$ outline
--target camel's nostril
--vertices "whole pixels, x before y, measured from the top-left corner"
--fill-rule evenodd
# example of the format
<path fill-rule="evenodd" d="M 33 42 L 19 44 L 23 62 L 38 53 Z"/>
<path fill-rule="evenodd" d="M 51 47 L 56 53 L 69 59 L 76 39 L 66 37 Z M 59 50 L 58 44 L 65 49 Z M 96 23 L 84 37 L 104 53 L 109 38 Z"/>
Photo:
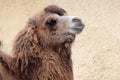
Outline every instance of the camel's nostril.
<path fill-rule="evenodd" d="M 71 20 L 74 22 L 81 22 L 81 19 L 80 19 L 76 17 Z"/>

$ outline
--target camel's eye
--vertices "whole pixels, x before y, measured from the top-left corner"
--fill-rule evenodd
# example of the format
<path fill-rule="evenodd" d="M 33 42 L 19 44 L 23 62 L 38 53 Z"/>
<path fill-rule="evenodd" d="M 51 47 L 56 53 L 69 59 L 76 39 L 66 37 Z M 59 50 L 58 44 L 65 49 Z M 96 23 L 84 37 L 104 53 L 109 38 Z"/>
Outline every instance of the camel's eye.
<path fill-rule="evenodd" d="M 51 28 L 55 26 L 57 22 L 57 20 L 52 18 L 53 19 L 49 19 L 46 21 L 46 25 Z"/>

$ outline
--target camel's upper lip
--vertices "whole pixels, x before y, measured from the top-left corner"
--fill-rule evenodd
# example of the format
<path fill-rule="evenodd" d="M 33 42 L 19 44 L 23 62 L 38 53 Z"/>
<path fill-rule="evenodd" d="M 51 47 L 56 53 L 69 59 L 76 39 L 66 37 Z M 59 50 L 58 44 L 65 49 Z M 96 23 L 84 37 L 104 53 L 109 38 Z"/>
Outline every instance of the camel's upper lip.
<path fill-rule="evenodd" d="M 72 27 L 71 29 L 75 31 L 75 33 L 76 31 L 78 35 L 82 30 L 83 30 L 85 26 L 84 25 L 80 26 Z"/>

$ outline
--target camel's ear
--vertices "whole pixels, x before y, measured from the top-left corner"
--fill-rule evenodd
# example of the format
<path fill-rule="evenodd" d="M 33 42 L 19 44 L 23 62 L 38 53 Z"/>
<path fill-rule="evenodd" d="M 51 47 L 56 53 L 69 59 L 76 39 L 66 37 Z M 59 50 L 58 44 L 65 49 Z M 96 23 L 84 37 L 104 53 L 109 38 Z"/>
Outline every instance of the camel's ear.
<path fill-rule="evenodd" d="M 28 26 L 32 27 L 33 28 L 37 27 L 36 21 L 30 18 L 29 18 L 27 22 Z"/>
<path fill-rule="evenodd" d="M 55 13 L 61 16 L 65 15 L 67 12 L 63 9 L 55 5 L 51 5 L 47 6 L 44 10 L 44 11 L 52 13 Z"/>

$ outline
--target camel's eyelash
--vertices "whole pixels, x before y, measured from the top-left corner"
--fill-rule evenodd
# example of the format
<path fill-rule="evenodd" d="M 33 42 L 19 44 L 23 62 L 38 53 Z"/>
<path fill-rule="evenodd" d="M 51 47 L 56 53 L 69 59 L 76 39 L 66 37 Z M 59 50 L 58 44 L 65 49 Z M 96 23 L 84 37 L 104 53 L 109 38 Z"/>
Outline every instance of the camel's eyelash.
<path fill-rule="evenodd" d="M 53 19 L 49 19 L 46 21 L 46 25 L 49 27 L 53 27 L 57 24 L 57 20 L 52 18 Z"/>

